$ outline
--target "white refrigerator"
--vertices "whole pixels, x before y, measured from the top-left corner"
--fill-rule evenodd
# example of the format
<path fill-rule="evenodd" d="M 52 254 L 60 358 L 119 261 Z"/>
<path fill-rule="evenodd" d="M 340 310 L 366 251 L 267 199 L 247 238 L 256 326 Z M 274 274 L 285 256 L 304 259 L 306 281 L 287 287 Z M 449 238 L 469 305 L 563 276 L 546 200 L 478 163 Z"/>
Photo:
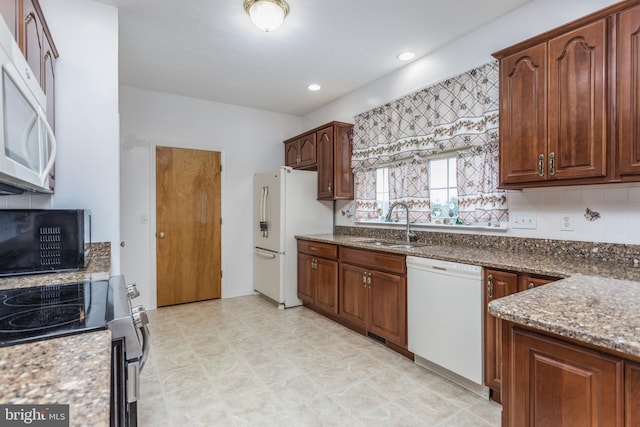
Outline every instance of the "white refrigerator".
<path fill-rule="evenodd" d="M 254 290 L 277 302 L 280 308 L 287 308 L 301 305 L 302 301 L 297 298 L 297 246 L 295 235 L 329 233 L 333 233 L 333 201 L 317 201 L 317 172 L 295 170 L 289 167 L 280 167 L 279 169 L 254 175 Z"/>

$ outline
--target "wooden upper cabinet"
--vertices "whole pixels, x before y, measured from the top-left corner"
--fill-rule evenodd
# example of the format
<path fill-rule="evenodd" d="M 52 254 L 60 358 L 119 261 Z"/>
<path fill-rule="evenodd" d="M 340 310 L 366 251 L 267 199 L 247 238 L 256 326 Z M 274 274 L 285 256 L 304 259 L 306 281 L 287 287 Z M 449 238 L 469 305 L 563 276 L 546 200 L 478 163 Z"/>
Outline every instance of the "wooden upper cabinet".
<path fill-rule="evenodd" d="M 570 184 L 577 180 L 587 180 L 605 182 L 608 175 L 608 149 L 607 130 L 609 111 L 607 107 L 608 85 L 608 63 L 609 59 L 607 18 L 603 18 L 509 54 L 495 53 L 500 60 L 500 184 L 506 188 L 522 188 L 530 186 Z"/>
<path fill-rule="evenodd" d="M 546 179 L 544 160 L 547 150 L 547 44 L 543 43 L 509 56 L 502 60 L 500 66 L 500 169 L 501 181 L 510 183 L 521 182 L 533 182 Z"/>
<path fill-rule="evenodd" d="M 291 140 L 285 141 L 285 166 L 289 166 L 295 169 L 311 169 L 315 170 L 317 166 L 316 139 L 316 134 L 310 134 Z"/>
<path fill-rule="evenodd" d="M 606 129 L 608 112 L 606 100 L 607 94 L 607 63 L 608 59 L 607 38 L 607 19 L 602 19 L 549 41 L 549 87 L 548 110 L 549 123 L 548 176 L 552 179 L 570 179 L 594 177 L 603 177 L 607 175 L 607 140 Z"/>
<path fill-rule="evenodd" d="M 352 124 L 337 122 L 332 122 L 285 141 L 285 165 L 299 169 L 318 170 L 318 200 L 352 200 L 354 196 L 354 179 L 351 167 L 352 139 Z"/>
<path fill-rule="evenodd" d="M 16 40 L 20 39 L 19 38 L 18 30 L 19 26 L 17 21 L 18 19 L 18 0 L 0 0 L 0 14 L 6 23 L 10 31 L 13 35 Z"/>
<path fill-rule="evenodd" d="M 22 49 L 29 65 L 39 83 L 43 82 L 41 77 L 43 48 L 43 39 L 42 22 L 39 18 L 33 2 L 27 0 L 23 2 L 23 42 Z"/>
<path fill-rule="evenodd" d="M 618 89 L 617 93 L 618 105 L 618 171 L 622 180 L 635 176 L 640 176 L 640 5 L 620 13 L 618 31 Z"/>

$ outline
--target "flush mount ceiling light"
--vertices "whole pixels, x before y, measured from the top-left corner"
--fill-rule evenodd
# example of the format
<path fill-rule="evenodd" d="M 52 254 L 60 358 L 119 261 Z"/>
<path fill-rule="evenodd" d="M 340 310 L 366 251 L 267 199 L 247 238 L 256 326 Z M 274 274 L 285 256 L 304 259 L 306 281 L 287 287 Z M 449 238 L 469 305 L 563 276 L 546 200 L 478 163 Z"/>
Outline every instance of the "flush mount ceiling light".
<path fill-rule="evenodd" d="M 289 10 L 289 6 L 285 0 L 244 0 L 244 7 L 255 26 L 267 32 L 275 30 L 281 25 Z"/>
<path fill-rule="evenodd" d="M 415 59 L 415 54 L 414 52 L 406 51 L 408 52 L 403 52 L 397 55 L 397 58 L 402 61 L 408 61 L 413 59 L 414 57 Z"/>
<path fill-rule="evenodd" d="M 319 91 L 321 88 L 322 87 L 318 84 L 314 83 L 307 85 L 308 90 L 313 91 Z"/>

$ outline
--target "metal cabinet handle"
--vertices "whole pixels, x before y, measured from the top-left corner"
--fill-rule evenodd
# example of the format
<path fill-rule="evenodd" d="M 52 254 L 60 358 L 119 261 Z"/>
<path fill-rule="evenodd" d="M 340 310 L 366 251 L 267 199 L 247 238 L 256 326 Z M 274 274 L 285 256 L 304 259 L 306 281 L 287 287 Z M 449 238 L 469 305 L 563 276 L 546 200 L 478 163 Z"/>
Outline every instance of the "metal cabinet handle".
<path fill-rule="evenodd" d="M 371 288 L 371 273 L 368 273 L 367 282 L 368 288 Z"/>
<path fill-rule="evenodd" d="M 540 154 L 538 160 L 538 172 L 539 176 L 544 176 L 545 170 L 545 163 L 544 154 Z"/>
<path fill-rule="evenodd" d="M 555 153 L 551 152 L 553 153 L 550 153 L 549 164 L 550 162 L 549 170 L 549 174 L 553 176 L 553 174 L 554 176 L 556 171 L 555 158 Z"/>
<path fill-rule="evenodd" d="M 328 184 L 328 191 L 331 192 L 332 190 L 332 185 L 330 181 Z"/>
<path fill-rule="evenodd" d="M 363 273 L 362 279 L 363 281 L 363 287 L 367 288 L 365 287 L 367 287 L 366 282 L 366 273 Z"/>
<path fill-rule="evenodd" d="M 529 282 L 528 287 L 528 289 L 531 289 L 535 287 L 535 284 L 533 282 Z"/>
<path fill-rule="evenodd" d="M 159 238 L 164 239 L 166 235 L 164 232 L 160 232 L 158 235 Z"/>
<path fill-rule="evenodd" d="M 487 288 L 488 296 L 489 298 L 493 298 L 494 292 L 494 288 L 493 279 L 492 275 L 488 275 L 487 282 Z"/>

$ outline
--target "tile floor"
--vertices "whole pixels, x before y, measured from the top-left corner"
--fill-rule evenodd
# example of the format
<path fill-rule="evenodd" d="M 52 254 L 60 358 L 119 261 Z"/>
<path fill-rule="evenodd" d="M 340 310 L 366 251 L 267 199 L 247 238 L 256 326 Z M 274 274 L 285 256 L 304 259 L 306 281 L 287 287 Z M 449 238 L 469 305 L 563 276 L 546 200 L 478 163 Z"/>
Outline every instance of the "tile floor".
<path fill-rule="evenodd" d="M 303 307 L 281 310 L 260 296 L 248 296 L 162 308 L 149 312 L 152 341 L 151 355 L 142 374 L 139 419 L 141 426 L 383 426 L 500 426 L 500 406 L 479 397 L 418 366 L 380 344 L 339 325 Z"/>

